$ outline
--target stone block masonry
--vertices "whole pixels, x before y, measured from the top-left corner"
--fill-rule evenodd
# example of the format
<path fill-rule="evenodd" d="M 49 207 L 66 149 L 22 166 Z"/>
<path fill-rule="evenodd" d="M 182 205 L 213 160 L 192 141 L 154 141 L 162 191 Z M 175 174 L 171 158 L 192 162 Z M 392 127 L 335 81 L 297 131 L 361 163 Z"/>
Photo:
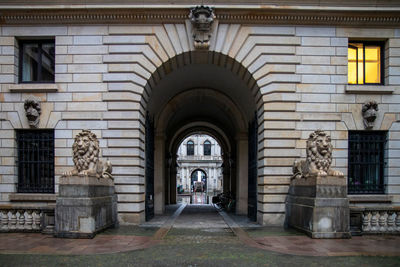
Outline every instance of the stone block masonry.
<path fill-rule="evenodd" d="M 114 191 L 114 183 L 112 179 L 104 178 L 71 176 L 73 177 L 61 177 L 59 181 L 59 194 L 57 198 L 55 212 L 55 227 L 54 234 L 56 237 L 75 238 L 93 238 L 99 232 L 109 227 L 113 227 L 117 226 L 117 197 Z"/>
<path fill-rule="evenodd" d="M 346 180 L 342 177 L 335 177 L 331 176 L 321 177 L 311 177 L 292 180 L 287 201 L 287 222 L 289 226 L 305 232 L 308 235 L 313 238 L 350 238 L 350 224 L 349 220 L 350 216 L 349 203 L 347 196 Z"/>
<path fill-rule="evenodd" d="M 152 92 L 152 86 L 178 68 L 182 68 L 196 61 L 191 54 L 194 50 L 189 26 L 182 22 L 122 25 L 103 25 L 1 26 L 0 49 L 0 121 L 1 156 L 0 181 L 1 204 L 10 204 L 9 194 L 16 192 L 16 179 L 15 154 L 6 152 L 16 147 L 8 141 L 15 138 L 14 129 L 29 129 L 21 104 L 28 96 L 39 97 L 43 104 L 43 123 L 40 128 L 55 128 L 56 154 L 56 182 L 62 172 L 73 164 L 69 145 L 76 131 L 85 128 L 95 130 L 103 148 L 102 156 L 108 158 L 115 168 L 115 182 L 119 204 L 119 218 L 122 223 L 139 223 L 144 221 L 145 171 L 145 129 L 144 124 L 148 100 Z M 240 76 L 247 70 L 254 79 L 254 84 L 243 77 L 257 102 L 259 123 L 258 136 L 258 221 L 262 224 L 283 225 L 285 214 L 285 199 L 288 194 L 292 161 L 306 155 L 301 151 L 309 133 L 320 127 L 330 132 L 333 142 L 347 142 L 349 130 L 363 130 L 360 106 L 365 100 L 373 99 L 380 105 L 380 111 L 373 130 L 389 130 L 388 147 L 392 150 L 386 178 L 388 195 L 399 196 L 400 189 L 399 169 L 395 163 L 400 159 L 397 143 L 400 139 L 399 112 L 400 60 L 399 49 L 400 37 L 393 28 L 371 29 L 364 27 L 274 25 L 229 23 L 220 21 L 210 43 L 210 50 L 205 58 L 207 64 L 214 64 Z M 18 84 L 18 58 L 17 39 L 33 36 L 51 36 L 55 38 L 56 51 L 55 88 Z M 353 38 L 371 40 L 386 39 L 385 85 L 357 88 L 347 85 L 347 41 Z M 347 146 L 336 146 L 333 161 L 346 175 L 347 171 Z M 399 198 L 394 197 L 394 204 L 400 204 Z M 10 91 L 10 85 L 18 88 Z M 59 187 L 57 181 L 56 194 Z"/>

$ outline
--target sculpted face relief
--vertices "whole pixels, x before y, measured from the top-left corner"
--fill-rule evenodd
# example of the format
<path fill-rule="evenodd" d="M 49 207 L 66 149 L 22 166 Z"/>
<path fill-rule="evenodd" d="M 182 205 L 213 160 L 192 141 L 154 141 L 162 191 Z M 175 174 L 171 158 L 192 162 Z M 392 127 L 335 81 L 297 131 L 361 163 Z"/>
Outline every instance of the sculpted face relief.
<path fill-rule="evenodd" d="M 316 147 L 318 152 L 323 156 L 324 156 L 331 152 L 330 145 L 330 140 L 329 136 L 320 136 L 320 134 L 317 138 L 316 143 Z"/>
<path fill-rule="evenodd" d="M 41 110 L 40 102 L 38 100 L 34 99 L 26 99 L 24 103 L 24 107 L 28 121 L 30 127 L 37 128 L 39 125 Z"/>
<path fill-rule="evenodd" d="M 364 126 L 367 129 L 372 129 L 377 116 L 378 110 L 378 105 L 376 101 L 368 101 L 364 103 L 362 107 L 362 111 Z"/>
<path fill-rule="evenodd" d="M 80 155 L 84 155 L 88 151 L 91 144 L 89 138 L 86 136 L 84 136 L 80 138 L 76 141 L 76 144 L 77 150 Z"/>

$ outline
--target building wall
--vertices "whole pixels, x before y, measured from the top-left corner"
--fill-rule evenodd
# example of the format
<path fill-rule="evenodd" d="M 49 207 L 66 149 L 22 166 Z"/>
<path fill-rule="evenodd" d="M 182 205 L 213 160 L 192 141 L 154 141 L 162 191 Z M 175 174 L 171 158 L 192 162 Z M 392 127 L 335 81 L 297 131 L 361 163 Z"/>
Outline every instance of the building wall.
<path fill-rule="evenodd" d="M 213 192 L 215 191 L 222 192 L 222 166 L 221 148 L 215 139 L 208 135 L 196 134 L 197 135 L 192 135 L 184 139 L 178 149 L 178 157 L 177 161 L 178 165 L 177 172 L 177 184 L 182 185 L 185 192 L 191 192 L 191 174 L 197 169 L 203 170 L 207 176 L 207 192 Z M 194 142 L 194 155 L 187 155 L 187 142 L 190 140 Z M 210 141 L 211 145 L 211 155 L 204 155 L 204 141 Z"/>
<path fill-rule="evenodd" d="M 138 223 L 144 220 L 144 128 L 146 104 L 151 91 L 151 85 L 166 74 L 154 72 L 167 61 L 172 70 L 191 60 L 186 52 L 194 50 L 189 21 L 174 24 L 100 25 L 1 26 L 0 48 L 0 65 L 1 138 L 0 197 L 1 204 L 10 204 L 10 194 L 15 193 L 17 180 L 15 164 L 16 150 L 14 129 L 29 128 L 23 109 L 23 100 L 32 95 L 42 100 L 42 110 L 40 128 L 55 128 L 56 184 L 62 172 L 72 167 L 72 149 L 73 137 L 82 129 L 90 129 L 98 135 L 103 156 L 112 162 L 118 200 L 118 207 L 121 223 Z M 362 102 L 375 99 L 379 105 L 379 115 L 375 123 L 375 130 L 389 130 L 389 157 L 386 192 L 392 196 L 393 204 L 400 205 L 400 122 L 400 28 L 382 28 L 338 26 L 306 26 L 215 23 L 209 51 L 225 55 L 232 60 L 223 65 L 241 76 L 239 65 L 250 71 L 257 84 L 249 85 L 257 101 L 259 125 L 258 219 L 261 224 L 283 224 L 285 203 L 294 159 L 305 156 L 306 140 L 311 131 L 320 128 L 331 134 L 334 148 L 332 165 L 347 174 L 347 146 L 348 130 L 363 129 L 361 113 Z M 17 53 L 16 38 L 25 36 L 55 36 L 56 50 L 55 85 L 17 85 Z M 374 39 L 385 40 L 385 86 L 347 86 L 347 46 L 349 38 Z"/>

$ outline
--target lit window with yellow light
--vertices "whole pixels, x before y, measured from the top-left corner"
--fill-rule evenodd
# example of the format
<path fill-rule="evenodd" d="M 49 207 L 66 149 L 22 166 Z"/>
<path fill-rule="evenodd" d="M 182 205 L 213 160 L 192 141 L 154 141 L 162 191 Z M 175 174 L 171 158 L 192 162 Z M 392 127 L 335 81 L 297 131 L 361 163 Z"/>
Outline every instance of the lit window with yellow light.
<path fill-rule="evenodd" d="M 382 44 L 378 43 L 362 42 L 349 42 L 348 49 L 348 84 L 382 84 L 382 61 L 383 55 Z"/>

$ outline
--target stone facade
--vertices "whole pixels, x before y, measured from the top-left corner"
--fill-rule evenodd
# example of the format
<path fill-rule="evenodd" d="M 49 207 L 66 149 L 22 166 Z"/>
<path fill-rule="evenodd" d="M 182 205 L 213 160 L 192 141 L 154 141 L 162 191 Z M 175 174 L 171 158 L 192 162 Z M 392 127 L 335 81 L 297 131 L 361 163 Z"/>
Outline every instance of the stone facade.
<path fill-rule="evenodd" d="M 178 157 L 177 164 L 178 162 L 177 181 L 178 185 L 182 185 L 185 192 L 191 192 L 191 177 L 194 171 L 199 170 L 203 171 L 205 173 L 207 180 L 207 192 L 222 192 L 222 166 L 221 148 L 215 139 L 207 135 L 193 135 L 184 139 L 178 149 Z M 194 155 L 187 155 L 187 141 L 194 141 Z M 211 155 L 204 155 L 204 144 L 208 140 L 211 144 Z"/>
<path fill-rule="evenodd" d="M 15 9 L 6 0 L 2 3 L 0 47 L 0 162 L 0 205 L 24 205 L 16 190 L 17 181 L 15 129 L 29 129 L 29 123 L 25 115 L 24 100 L 33 97 L 40 100 L 41 106 L 39 129 L 55 129 L 55 193 L 58 194 L 59 177 L 73 165 L 71 146 L 75 135 L 83 129 L 89 129 L 97 135 L 103 158 L 109 159 L 113 164 L 113 173 L 118 201 L 118 215 L 121 224 L 144 222 L 145 198 L 145 121 L 149 103 L 156 107 L 166 105 L 164 110 L 155 114 L 155 161 L 160 167 L 155 169 L 155 203 L 161 213 L 164 203 L 165 166 L 169 163 L 163 151 L 168 150 L 165 134 L 177 130 L 166 125 L 168 121 L 179 120 L 179 107 L 187 99 L 194 97 L 213 98 L 216 102 L 211 108 L 221 107 L 217 113 L 210 109 L 215 119 L 226 122 L 226 127 L 208 127 L 214 120 L 208 120 L 199 125 L 221 134 L 221 140 L 230 133 L 226 147 L 232 147 L 232 158 L 225 154 L 224 163 L 236 176 L 236 193 L 241 213 L 247 213 L 247 127 L 256 110 L 258 122 L 258 155 L 257 178 L 258 220 L 260 224 L 284 225 L 285 207 L 294 160 L 306 157 L 305 150 L 307 138 L 315 129 L 321 129 L 330 134 L 334 148 L 332 152 L 332 167 L 347 175 L 348 163 L 348 131 L 353 130 L 364 130 L 362 108 L 365 101 L 375 101 L 380 108 L 372 129 L 388 131 L 387 153 L 388 161 L 385 170 L 385 204 L 388 196 L 393 207 L 400 204 L 400 6 L 392 1 L 381 1 L 378 6 L 352 0 L 340 8 L 314 1 L 307 5 L 291 1 L 284 1 L 305 9 L 304 14 L 289 5 L 276 8 L 245 7 L 241 9 L 222 4 L 215 7 L 215 16 L 209 46 L 205 51 L 197 51 L 193 44 L 191 24 L 188 17 L 191 6 L 179 6 L 175 9 L 146 6 L 146 12 L 134 5 L 126 9 L 113 9 L 112 5 L 105 6 L 102 12 L 88 5 L 84 12 L 78 7 L 54 12 L 44 6 L 36 8 L 35 15 L 29 15 L 35 7 Z M 55 82 L 43 84 L 18 84 L 18 40 L 28 38 L 55 38 Z M 347 57 L 348 43 L 351 39 L 385 41 L 384 85 L 347 85 Z M 195 79 L 187 80 L 191 72 L 185 72 L 190 66 L 194 77 L 203 71 L 218 69 L 223 75 L 211 79 L 207 76 L 192 85 Z M 180 70 L 180 92 L 173 85 L 162 91 Z M 249 115 L 244 110 L 247 106 L 243 93 L 255 103 Z M 39 207 L 54 204 L 50 198 L 45 201 L 28 202 Z M 154 97 L 162 93 L 168 101 L 154 102 Z M 349 195 L 352 205 L 361 205 L 355 200 Z M 380 196 L 375 196 L 376 204 L 381 206 Z M 200 88 L 191 95 L 186 90 Z M 201 121 L 202 114 L 191 114 Z M 227 113 L 224 120 L 217 116 Z M 234 90 L 241 86 L 246 90 Z"/>

